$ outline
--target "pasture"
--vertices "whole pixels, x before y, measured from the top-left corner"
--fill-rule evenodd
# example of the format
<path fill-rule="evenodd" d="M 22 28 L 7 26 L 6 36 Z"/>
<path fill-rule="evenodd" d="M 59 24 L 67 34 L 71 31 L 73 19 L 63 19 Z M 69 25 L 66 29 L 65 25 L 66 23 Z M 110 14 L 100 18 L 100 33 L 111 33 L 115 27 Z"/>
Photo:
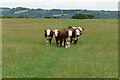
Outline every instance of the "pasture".
<path fill-rule="evenodd" d="M 2 74 L 3 78 L 117 78 L 118 76 L 118 20 L 116 19 L 88 19 L 84 20 L 66 19 L 41 19 L 25 18 L 21 19 L 14 18 L 12 19 L 3 19 L 2 40 L 3 45 L 2 47 L 3 51 L 2 56 L 3 61 Z M 51 46 L 47 46 L 45 42 L 44 33 L 44 29 L 48 28 L 55 29 L 59 29 L 66 28 L 71 25 L 73 26 L 77 26 L 79 25 L 85 29 L 83 33 L 80 37 L 77 44 L 76 45 L 72 45 L 68 48 L 67 49 L 63 47 L 56 47 L 55 40 L 55 38 L 53 38 Z"/>

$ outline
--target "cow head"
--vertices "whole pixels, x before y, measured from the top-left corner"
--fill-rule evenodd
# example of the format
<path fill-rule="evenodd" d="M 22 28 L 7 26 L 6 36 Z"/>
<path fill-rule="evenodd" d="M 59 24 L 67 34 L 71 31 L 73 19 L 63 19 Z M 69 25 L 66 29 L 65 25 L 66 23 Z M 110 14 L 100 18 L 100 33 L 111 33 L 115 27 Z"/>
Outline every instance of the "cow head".
<path fill-rule="evenodd" d="M 58 30 L 54 30 L 53 32 L 54 32 L 56 38 L 58 35 Z"/>
<path fill-rule="evenodd" d="M 76 28 L 75 33 L 78 37 L 80 35 L 80 31 L 81 30 L 77 29 Z"/>
<path fill-rule="evenodd" d="M 82 32 L 84 29 L 79 26 L 79 27 L 76 28 L 78 29 Z"/>
<path fill-rule="evenodd" d="M 51 30 L 49 29 L 46 30 L 48 36 L 49 35 L 50 35 Z"/>
<path fill-rule="evenodd" d="M 49 29 L 45 29 L 47 30 L 44 30 L 45 34 L 45 37 L 48 38 L 52 38 L 53 36 L 53 30 Z"/>
<path fill-rule="evenodd" d="M 45 31 L 44 29 L 45 34 L 47 34 L 47 36 L 50 35 L 51 30 L 50 29 L 46 29 Z"/>

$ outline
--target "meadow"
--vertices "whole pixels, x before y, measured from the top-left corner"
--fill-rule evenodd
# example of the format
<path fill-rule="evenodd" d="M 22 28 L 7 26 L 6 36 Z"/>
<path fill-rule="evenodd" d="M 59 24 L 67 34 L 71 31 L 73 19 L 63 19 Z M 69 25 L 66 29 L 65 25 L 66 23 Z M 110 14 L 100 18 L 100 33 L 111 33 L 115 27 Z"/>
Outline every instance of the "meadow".
<path fill-rule="evenodd" d="M 3 25 L 2 30 L 2 75 L 3 78 L 117 78 L 118 76 L 118 20 L 116 19 L 87 19 L 83 20 L 69 19 L 44 19 L 24 18 L 13 18 L 9 19 L 3 19 L 2 21 Z M 80 26 L 84 28 L 85 29 L 83 33 L 80 37 L 78 41 L 78 44 L 74 45 L 72 45 L 68 48 L 67 49 L 63 47 L 57 47 L 55 43 L 55 39 L 53 37 L 52 45 L 47 46 L 45 42 L 44 33 L 44 29 L 50 28 L 53 29 L 59 29 L 66 28 L 69 26 Z"/>

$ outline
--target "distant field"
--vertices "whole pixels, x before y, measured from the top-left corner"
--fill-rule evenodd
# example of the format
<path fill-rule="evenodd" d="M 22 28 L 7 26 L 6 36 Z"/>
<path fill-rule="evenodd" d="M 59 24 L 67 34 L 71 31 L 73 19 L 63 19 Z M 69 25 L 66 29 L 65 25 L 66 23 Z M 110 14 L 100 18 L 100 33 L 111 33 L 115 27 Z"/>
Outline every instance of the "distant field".
<path fill-rule="evenodd" d="M 22 10 L 24 11 L 19 11 L 15 12 L 15 14 L 24 13 L 22 12 L 27 12 L 29 10 Z"/>
<path fill-rule="evenodd" d="M 117 78 L 118 76 L 118 20 L 116 19 L 90 19 L 84 20 L 64 19 L 42 19 L 23 18 L 19 19 L 3 19 L 3 39 L 2 37 L 3 43 L 3 78 Z M 45 40 L 43 36 L 43 30 L 47 28 L 55 29 L 59 29 L 66 28 L 71 25 L 73 26 L 77 26 L 79 25 L 85 29 L 83 34 L 76 45 L 73 45 L 69 48 L 60 47 L 56 47 L 55 43 L 55 39 L 53 39 L 52 45 L 48 47 L 45 43 Z"/>

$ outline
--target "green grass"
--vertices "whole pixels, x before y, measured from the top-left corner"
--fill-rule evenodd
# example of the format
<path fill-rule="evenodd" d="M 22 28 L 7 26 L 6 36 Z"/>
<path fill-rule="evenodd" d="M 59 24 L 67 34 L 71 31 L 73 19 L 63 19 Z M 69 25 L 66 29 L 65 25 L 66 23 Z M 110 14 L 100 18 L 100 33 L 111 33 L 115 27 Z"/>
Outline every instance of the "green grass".
<path fill-rule="evenodd" d="M 28 12 L 28 10 L 21 10 L 23 11 L 18 11 L 14 13 L 16 14 L 23 13 L 24 12 Z"/>
<path fill-rule="evenodd" d="M 21 19 L 3 19 L 3 50 L 3 78 L 117 78 L 118 76 L 118 32 L 117 19 L 88 19 L 84 20 L 64 19 L 30 19 L 25 18 Z M 44 29 L 48 28 L 55 29 L 59 29 L 66 28 L 71 25 L 74 26 L 80 26 L 84 28 L 85 29 L 82 36 L 79 39 L 78 44 L 74 45 L 70 45 L 72 46 L 68 48 L 67 49 L 63 47 L 56 47 L 55 40 L 54 38 L 50 47 L 45 44 L 45 40 L 43 34 Z"/>
<path fill-rule="evenodd" d="M 68 15 L 66 14 L 55 14 L 57 15 L 53 15 L 51 16 L 58 17 L 62 15 Z"/>

